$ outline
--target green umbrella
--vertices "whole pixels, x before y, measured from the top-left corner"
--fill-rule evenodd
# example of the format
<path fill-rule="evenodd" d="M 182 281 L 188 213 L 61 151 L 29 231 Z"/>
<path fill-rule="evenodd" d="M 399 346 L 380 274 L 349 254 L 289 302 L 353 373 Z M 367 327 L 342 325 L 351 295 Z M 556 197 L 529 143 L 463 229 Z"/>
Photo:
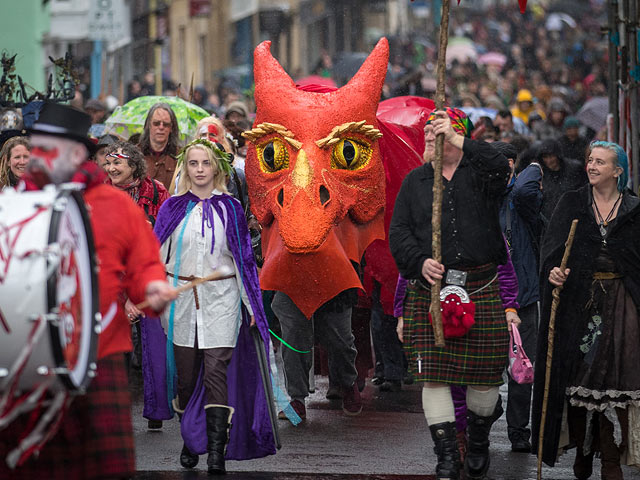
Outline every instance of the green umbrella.
<path fill-rule="evenodd" d="M 196 105 L 188 102 L 178 97 L 156 96 L 143 96 L 131 100 L 122 106 L 118 106 L 105 122 L 106 127 L 105 132 L 124 138 L 128 138 L 134 134 L 142 132 L 147 115 L 152 106 L 160 102 L 166 103 L 171 107 L 177 118 L 180 139 L 183 143 L 189 141 L 195 136 L 197 122 L 201 119 L 210 115 L 207 111 Z"/>

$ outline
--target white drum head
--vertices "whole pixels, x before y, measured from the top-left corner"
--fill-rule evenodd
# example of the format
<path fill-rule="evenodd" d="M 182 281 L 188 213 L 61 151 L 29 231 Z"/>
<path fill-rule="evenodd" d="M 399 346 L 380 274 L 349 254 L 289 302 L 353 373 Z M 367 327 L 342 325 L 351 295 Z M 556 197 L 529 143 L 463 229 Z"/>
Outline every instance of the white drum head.
<path fill-rule="evenodd" d="M 97 348 L 98 302 L 98 290 L 93 239 L 87 212 L 80 192 L 62 186 L 59 190 L 50 187 L 38 192 L 6 193 L 0 194 L 0 308 L 3 318 L 0 329 L 0 392 L 28 392 L 47 382 L 50 389 L 66 389 L 74 393 L 83 393 L 93 376 Z"/>

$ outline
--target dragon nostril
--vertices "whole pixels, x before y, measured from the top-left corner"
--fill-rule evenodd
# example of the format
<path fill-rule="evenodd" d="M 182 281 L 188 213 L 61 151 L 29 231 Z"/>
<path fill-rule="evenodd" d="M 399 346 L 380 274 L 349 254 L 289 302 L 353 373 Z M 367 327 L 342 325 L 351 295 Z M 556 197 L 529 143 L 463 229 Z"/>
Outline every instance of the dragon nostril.
<path fill-rule="evenodd" d="M 283 198 L 284 196 L 283 189 L 280 189 L 280 190 L 277 195 L 277 201 L 281 208 L 282 206 L 283 208 Z"/>
<path fill-rule="evenodd" d="M 319 191 L 320 200 L 322 205 L 325 206 L 330 199 L 330 194 L 327 188 L 323 185 L 321 185 Z"/>

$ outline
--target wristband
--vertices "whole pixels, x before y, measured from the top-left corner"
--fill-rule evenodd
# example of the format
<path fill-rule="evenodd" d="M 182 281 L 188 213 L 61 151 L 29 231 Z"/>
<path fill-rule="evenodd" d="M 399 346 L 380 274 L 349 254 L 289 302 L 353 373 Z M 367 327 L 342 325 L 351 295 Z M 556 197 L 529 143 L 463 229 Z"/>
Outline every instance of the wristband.
<path fill-rule="evenodd" d="M 514 308 L 506 308 L 505 311 L 505 313 L 511 312 L 513 313 L 517 313 L 517 310 Z"/>

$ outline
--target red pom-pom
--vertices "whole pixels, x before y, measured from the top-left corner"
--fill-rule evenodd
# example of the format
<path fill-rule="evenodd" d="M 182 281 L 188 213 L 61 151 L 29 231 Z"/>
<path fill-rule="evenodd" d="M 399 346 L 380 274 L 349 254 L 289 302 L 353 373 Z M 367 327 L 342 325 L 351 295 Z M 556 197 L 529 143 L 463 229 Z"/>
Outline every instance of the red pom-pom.
<path fill-rule="evenodd" d="M 444 335 L 449 338 L 463 336 L 468 331 L 468 327 L 465 324 L 465 312 L 469 310 L 469 304 L 463 303 L 458 295 L 454 294 L 449 294 L 441 303 L 442 320 Z M 472 306 L 471 311 L 475 310 Z"/>

